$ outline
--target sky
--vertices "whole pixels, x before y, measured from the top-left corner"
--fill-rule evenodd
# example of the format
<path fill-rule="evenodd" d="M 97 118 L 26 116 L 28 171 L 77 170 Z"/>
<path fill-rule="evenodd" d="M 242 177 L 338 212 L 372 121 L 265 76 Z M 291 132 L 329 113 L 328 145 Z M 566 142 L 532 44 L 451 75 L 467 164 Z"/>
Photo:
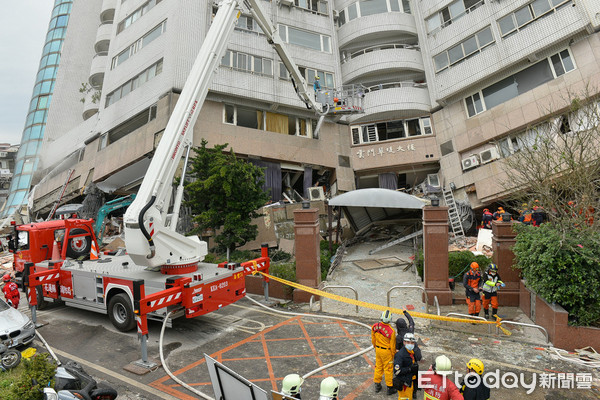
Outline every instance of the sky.
<path fill-rule="evenodd" d="M 10 2 L 10 6 L 4 7 L 0 16 L 0 143 L 18 144 L 21 140 L 22 133 L 45 40 L 54 0 L 19 0 Z"/>

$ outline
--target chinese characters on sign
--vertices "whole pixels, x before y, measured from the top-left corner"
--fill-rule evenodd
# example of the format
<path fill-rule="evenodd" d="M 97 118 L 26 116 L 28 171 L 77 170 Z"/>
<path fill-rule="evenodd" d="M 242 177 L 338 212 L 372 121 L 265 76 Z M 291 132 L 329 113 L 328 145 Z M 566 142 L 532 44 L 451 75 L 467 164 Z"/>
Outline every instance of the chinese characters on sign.
<path fill-rule="evenodd" d="M 414 144 L 409 144 L 404 146 L 402 145 L 394 146 L 380 147 L 377 149 L 371 149 L 365 150 L 360 148 L 356 153 L 359 159 L 363 159 L 366 157 L 371 157 L 382 156 L 385 154 L 391 154 L 400 153 L 408 151 L 416 151 Z"/>

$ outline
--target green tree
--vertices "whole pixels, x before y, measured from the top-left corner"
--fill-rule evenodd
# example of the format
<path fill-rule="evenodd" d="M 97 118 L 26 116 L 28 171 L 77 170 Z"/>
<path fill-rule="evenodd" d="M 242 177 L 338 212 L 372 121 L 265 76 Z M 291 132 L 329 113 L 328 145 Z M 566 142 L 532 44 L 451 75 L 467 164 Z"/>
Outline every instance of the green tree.
<path fill-rule="evenodd" d="M 541 205 L 548 217 L 548 222 L 540 227 L 519 226 L 514 251 L 517 263 L 515 267 L 520 269 L 527 285 L 547 301 L 559 304 L 570 313 L 571 322 L 581 325 L 593 324 L 600 319 L 600 294 L 596 289 L 600 283 L 600 190 L 600 147 L 597 142 L 600 135 L 600 109 L 595 94 L 599 90 L 586 87 L 579 94 L 568 91 L 555 93 L 554 109 L 546 112 L 551 117 L 512 137 L 513 147 L 512 154 L 502 160 L 506 178 L 503 182 L 504 189 L 518 204 Z"/>
<path fill-rule="evenodd" d="M 262 169 L 236 157 L 232 149 L 226 150 L 228 144 L 216 145 L 212 148 L 207 147 L 208 142 L 203 139 L 199 148 L 194 148 L 195 156 L 191 161 L 190 177 L 193 181 L 185 185 L 188 200 L 186 204 L 191 207 L 197 227 L 194 232 L 199 233 L 206 229 L 220 229 L 219 234 L 215 237 L 215 241 L 221 249 L 233 250 L 256 238 L 258 231 L 257 225 L 251 225 L 251 219 L 259 216 L 256 210 L 266 204 L 271 197 L 261 188 L 264 182 L 264 173 Z"/>

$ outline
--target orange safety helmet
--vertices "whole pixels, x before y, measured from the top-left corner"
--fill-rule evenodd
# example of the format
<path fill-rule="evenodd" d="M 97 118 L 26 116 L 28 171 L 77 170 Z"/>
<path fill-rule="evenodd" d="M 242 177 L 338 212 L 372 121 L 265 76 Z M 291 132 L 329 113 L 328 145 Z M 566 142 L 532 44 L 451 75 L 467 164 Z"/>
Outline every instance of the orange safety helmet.
<path fill-rule="evenodd" d="M 477 262 L 473 262 L 470 264 L 470 268 L 473 269 L 479 269 L 479 264 Z"/>
<path fill-rule="evenodd" d="M 485 208 L 483 210 L 484 214 L 486 211 L 489 212 L 489 209 Z"/>
<path fill-rule="evenodd" d="M 11 278 L 10 274 L 6 273 L 3 277 L 3 281 L 6 282 L 10 281 L 11 279 Z"/>

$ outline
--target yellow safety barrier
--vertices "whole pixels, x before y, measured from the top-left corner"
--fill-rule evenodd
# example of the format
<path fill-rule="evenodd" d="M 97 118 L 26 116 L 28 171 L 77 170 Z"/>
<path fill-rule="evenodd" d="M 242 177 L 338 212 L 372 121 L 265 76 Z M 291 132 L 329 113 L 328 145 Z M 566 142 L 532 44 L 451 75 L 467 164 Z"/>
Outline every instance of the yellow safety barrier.
<path fill-rule="evenodd" d="M 401 314 L 406 310 L 374 304 L 337 295 L 306 286 L 267 274 L 261 271 L 255 270 L 251 273 L 255 275 L 258 273 L 264 276 L 287 285 L 307 292 L 316 295 L 353 305 L 381 311 L 389 310 L 393 313 L 397 314 Z M 511 335 L 511 332 L 501 326 L 501 319 L 496 316 L 496 321 L 484 321 L 472 319 L 449 317 L 435 315 L 411 311 L 409 314 L 413 317 L 435 320 L 453 322 L 477 324 L 494 324 L 502 330 L 507 335 Z"/>

